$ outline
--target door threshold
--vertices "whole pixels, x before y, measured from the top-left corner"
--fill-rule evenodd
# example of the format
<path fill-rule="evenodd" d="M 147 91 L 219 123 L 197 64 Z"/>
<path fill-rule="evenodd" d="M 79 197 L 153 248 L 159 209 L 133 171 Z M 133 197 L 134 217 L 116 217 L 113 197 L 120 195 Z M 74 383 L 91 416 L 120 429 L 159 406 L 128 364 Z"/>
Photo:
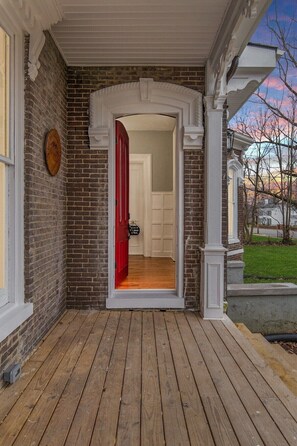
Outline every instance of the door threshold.
<path fill-rule="evenodd" d="M 107 309 L 142 308 L 149 308 L 153 309 L 158 308 L 185 308 L 184 299 L 176 295 L 176 290 L 167 290 L 161 289 L 163 290 L 115 290 L 112 296 L 106 300 L 106 305 Z"/>

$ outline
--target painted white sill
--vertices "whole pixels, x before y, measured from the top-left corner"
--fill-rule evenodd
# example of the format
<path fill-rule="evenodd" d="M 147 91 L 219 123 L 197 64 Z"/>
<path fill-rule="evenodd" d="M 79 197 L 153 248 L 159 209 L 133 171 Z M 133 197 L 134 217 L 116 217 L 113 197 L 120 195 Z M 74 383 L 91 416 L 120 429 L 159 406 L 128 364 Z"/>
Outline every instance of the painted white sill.
<path fill-rule="evenodd" d="M 236 244 L 240 243 L 240 240 L 237 238 L 229 238 L 228 240 L 228 244 Z"/>
<path fill-rule="evenodd" d="M 2 341 L 24 322 L 33 314 L 33 303 L 19 304 L 13 304 L 9 303 L 11 304 L 7 304 L 0 309 L 0 342 Z"/>
<path fill-rule="evenodd" d="M 122 291 L 114 291 L 113 296 L 107 299 L 106 304 L 107 309 L 144 308 L 150 309 L 163 308 L 177 308 L 181 309 L 185 308 L 185 302 L 183 298 L 177 296 L 175 290 L 130 290 L 126 291 L 120 290 Z"/>

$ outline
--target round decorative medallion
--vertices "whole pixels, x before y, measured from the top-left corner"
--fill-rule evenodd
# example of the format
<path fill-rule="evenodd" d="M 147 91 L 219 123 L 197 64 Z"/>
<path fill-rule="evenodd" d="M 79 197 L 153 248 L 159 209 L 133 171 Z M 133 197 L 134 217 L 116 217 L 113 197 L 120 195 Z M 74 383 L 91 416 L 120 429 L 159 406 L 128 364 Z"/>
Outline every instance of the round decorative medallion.
<path fill-rule="evenodd" d="M 58 131 L 55 129 L 51 129 L 47 134 L 45 140 L 45 157 L 48 170 L 51 175 L 54 176 L 58 173 L 60 167 L 61 161 L 62 152 L 60 139 Z"/>

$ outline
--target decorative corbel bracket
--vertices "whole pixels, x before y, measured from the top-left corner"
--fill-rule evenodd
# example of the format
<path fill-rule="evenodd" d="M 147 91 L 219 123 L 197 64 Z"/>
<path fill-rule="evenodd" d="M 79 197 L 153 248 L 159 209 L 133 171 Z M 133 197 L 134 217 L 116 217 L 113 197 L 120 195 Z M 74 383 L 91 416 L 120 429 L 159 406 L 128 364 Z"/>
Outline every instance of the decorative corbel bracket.
<path fill-rule="evenodd" d="M 43 32 L 44 31 L 38 31 L 30 34 L 29 55 L 28 68 L 28 72 L 29 76 L 32 81 L 35 81 L 36 78 L 40 67 L 39 57 L 45 42 L 45 36 Z"/>
<path fill-rule="evenodd" d="M 151 78 L 140 78 L 139 81 L 140 93 L 141 101 L 146 102 L 150 102 L 151 100 L 152 92 L 152 88 L 154 80 Z"/>
<path fill-rule="evenodd" d="M 90 148 L 96 150 L 100 149 L 101 150 L 108 150 L 110 145 L 110 135 L 109 128 L 107 127 L 89 127 L 89 136 Z"/>
<path fill-rule="evenodd" d="M 253 84 L 255 87 L 261 83 L 263 79 L 263 75 L 255 74 L 256 75 L 251 74 L 250 77 L 244 77 L 232 78 L 230 82 L 228 83 L 227 90 L 228 94 L 234 92 L 234 93 L 240 91 L 245 90 L 245 89 Z"/>
<path fill-rule="evenodd" d="M 197 126 L 184 126 L 183 131 L 184 129 L 183 140 L 183 146 L 184 150 L 191 150 L 195 149 L 197 150 L 202 149 L 203 145 L 203 141 L 204 131 L 203 127 Z"/>
<path fill-rule="evenodd" d="M 259 0 L 245 0 L 245 5 L 243 10 L 243 14 L 248 18 L 254 18 L 256 17 L 258 12 L 258 8 Z"/>
<path fill-rule="evenodd" d="M 258 17 L 265 7 L 266 0 L 233 0 L 229 8 L 230 14 L 227 14 L 227 18 L 217 39 L 217 45 L 214 46 L 214 50 L 207 63 L 207 96 L 213 96 L 213 108 L 218 109 L 222 109 L 224 103 L 227 97 L 227 73 L 235 56 L 240 55 L 247 43 L 253 26 L 257 21 Z"/>
<path fill-rule="evenodd" d="M 14 25 L 17 32 L 24 32 L 30 35 L 29 51 L 28 72 L 30 78 L 33 82 L 35 80 L 40 66 L 39 57 L 45 42 L 45 37 L 43 31 L 48 29 L 63 18 L 62 11 L 55 0 L 26 0 L 1 0 L 1 7 Z"/>

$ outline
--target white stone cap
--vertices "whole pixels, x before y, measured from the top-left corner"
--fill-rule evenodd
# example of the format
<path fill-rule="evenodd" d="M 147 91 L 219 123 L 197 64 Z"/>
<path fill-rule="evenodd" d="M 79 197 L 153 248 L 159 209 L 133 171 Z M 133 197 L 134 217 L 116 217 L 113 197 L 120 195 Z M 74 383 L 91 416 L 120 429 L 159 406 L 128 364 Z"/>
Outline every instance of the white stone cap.
<path fill-rule="evenodd" d="M 234 284 L 228 285 L 227 290 L 227 297 L 238 296 L 267 296 L 292 295 L 297 295 L 297 285 L 290 283 L 253 283 L 249 284 Z"/>

